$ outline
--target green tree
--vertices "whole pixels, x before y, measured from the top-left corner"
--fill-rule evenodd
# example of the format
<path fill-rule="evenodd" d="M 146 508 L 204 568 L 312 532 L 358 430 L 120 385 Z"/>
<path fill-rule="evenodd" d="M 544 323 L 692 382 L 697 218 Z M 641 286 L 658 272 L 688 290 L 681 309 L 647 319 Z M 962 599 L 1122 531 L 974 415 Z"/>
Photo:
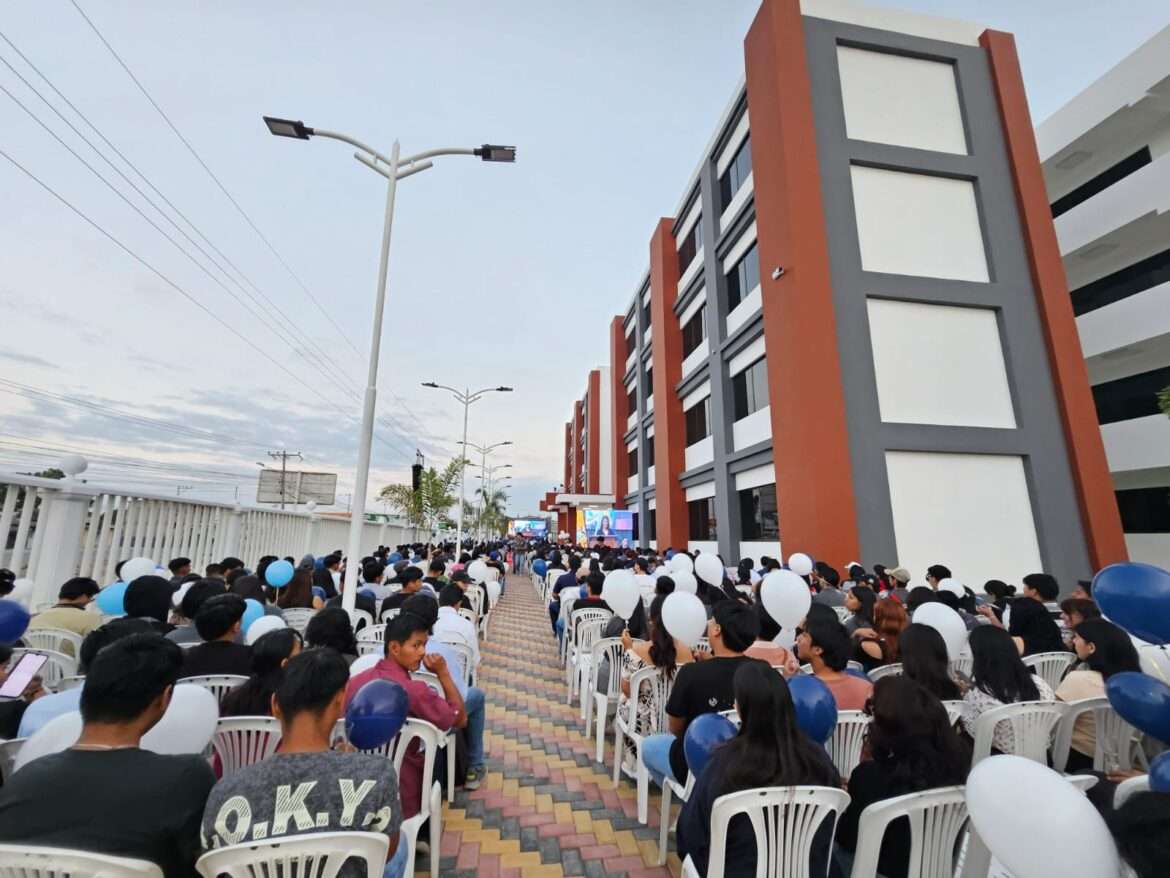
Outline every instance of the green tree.
<path fill-rule="evenodd" d="M 408 520 L 413 525 L 429 531 L 438 528 L 456 500 L 453 489 L 459 477 L 462 459 L 455 459 L 439 472 L 433 466 L 422 471 L 418 491 L 409 484 L 386 485 L 380 492 L 380 499 L 388 503 Z"/>
<path fill-rule="evenodd" d="M 1168 417 L 1170 417 L 1170 386 L 1167 386 L 1160 391 L 1157 398 L 1159 407 L 1162 413 Z"/>
<path fill-rule="evenodd" d="M 482 488 L 476 490 L 477 501 L 473 507 L 470 503 L 465 505 L 465 519 L 472 521 L 472 529 L 481 531 L 485 534 L 501 534 L 505 532 L 508 518 L 506 510 L 508 495 L 501 489 L 495 489 L 489 493 L 484 503 L 484 492 Z"/>

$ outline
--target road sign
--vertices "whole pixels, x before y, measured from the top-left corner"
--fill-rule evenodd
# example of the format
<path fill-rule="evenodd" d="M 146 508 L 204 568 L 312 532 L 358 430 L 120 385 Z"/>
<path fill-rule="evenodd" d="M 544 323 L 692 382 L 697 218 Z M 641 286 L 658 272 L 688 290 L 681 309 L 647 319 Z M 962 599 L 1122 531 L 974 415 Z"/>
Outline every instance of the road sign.
<path fill-rule="evenodd" d="M 262 469 L 259 475 L 257 498 L 257 503 L 270 503 L 303 504 L 312 501 L 321 506 L 330 506 L 336 503 L 337 474 L 331 473 L 305 472 L 288 470 L 283 472 L 276 469 Z"/>

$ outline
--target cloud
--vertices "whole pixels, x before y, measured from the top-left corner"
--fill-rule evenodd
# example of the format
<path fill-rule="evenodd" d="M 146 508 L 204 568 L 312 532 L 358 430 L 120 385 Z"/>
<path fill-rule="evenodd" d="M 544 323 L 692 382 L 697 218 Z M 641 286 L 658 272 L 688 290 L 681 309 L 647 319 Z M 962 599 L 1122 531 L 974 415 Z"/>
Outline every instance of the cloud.
<path fill-rule="evenodd" d="M 0 350 L 0 360 L 26 365 L 39 366 L 37 367 L 52 369 L 60 369 L 59 365 L 37 356 L 13 351 L 4 351 Z"/>

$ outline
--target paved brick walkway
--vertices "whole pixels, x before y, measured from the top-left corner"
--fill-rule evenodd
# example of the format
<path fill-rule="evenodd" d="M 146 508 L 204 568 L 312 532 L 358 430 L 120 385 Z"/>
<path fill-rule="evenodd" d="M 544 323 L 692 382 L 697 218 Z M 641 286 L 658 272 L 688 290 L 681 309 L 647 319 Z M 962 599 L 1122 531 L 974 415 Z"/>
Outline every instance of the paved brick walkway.
<path fill-rule="evenodd" d="M 545 876 L 622 876 L 637 878 L 679 875 L 678 856 L 671 852 L 667 867 L 656 867 L 659 798 L 652 784 L 649 827 L 637 823 L 634 785 L 626 779 L 614 790 L 611 761 L 605 767 L 593 761 L 594 743 L 586 738 L 577 705 L 565 705 L 566 689 L 546 611 L 526 576 L 510 576 L 505 593 L 493 615 L 488 641 L 481 646 L 483 657 L 479 682 L 487 694 L 486 750 L 489 770 L 479 791 L 458 791 L 453 806 L 444 805 L 440 875 L 461 878 L 541 878 Z M 429 874 L 428 860 L 416 860 L 417 875 Z M 612 760 L 612 738 L 605 755 Z"/>

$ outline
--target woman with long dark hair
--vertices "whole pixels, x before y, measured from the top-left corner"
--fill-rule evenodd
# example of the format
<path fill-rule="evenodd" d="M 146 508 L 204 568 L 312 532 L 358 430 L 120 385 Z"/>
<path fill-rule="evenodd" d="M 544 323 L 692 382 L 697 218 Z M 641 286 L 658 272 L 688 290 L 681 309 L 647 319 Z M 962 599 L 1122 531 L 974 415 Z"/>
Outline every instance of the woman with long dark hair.
<path fill-rule="evenodd" d="M 677 834 L 679 857 L 690 856 L 700 875 L 706 873 L 710 849 L 711 806 L 719 796 L 751 788 L 808 785 L 840 787 L 841 780 L 826 751 L 804 735 L 797 724 L 795 708 L 785 679 L 762 662 L 746 662 L 735 672 L 733 683 L 736 707 L 742 724 L 737 735 L 712 753 L 678 819 Z M 734 817 L 728 828 L 724 870 L 727 876 L 755 876 L 757 853 L 754 832 L 746 815 Z M 829 863 L 832 820 L 827 817 L 814 837 L 808 875 L 826 875 Z"/>
<path fill-rule="evenodd" d="M 1139 656 L 1130 638 L 1121 628 L 1101 618 L 1085 620 L 1074 628 L 1073 647 L 1081 663 L 1063 679 L 1055 693 L 1058 700 L 1068 702 L 1104 696 L 1106 681 L 1114 674 L 1129 671 L 1141 672 Z M 1092 768 L 1096 739 L 1094 718 L 1089 714 L 1082 714 L 1074 724 L 1071 746 L 1066 771 L 1078 771 Z"/>
<path fill-rule="evenodd" d="M 283 669 L 290 659 L 300 653 L 303 641 L 301 635 L 294 629 L 285 628 L 265 633 L 252 646 L 252 674 L 246 682 L 228 692 L 220 704 L 220 716 L 271 716 L 271 699 L 283 677 Z"/>
<path fill-rule="evenodd" d="M 305 631 L 305 639 L 307 646 L 314 648 L 327 647 L 335 649 L 351 664 L 357 657 L 357 645 L 349 614 L 339 607 L 328 607 L 319 611 L 310 619 Z"/>
<path fill-rule="evenodd" d="M 974 738 L 976 720 L 987 710 L 1008 704 L 1032 701 L 1055 701 L 1055 696 L 1050 686 L 1040 676 L 1035 676 L 1023 662 L 1013 639 L 1007 630 L 993 625 L 983 625 L 970 632 L 969 643 L 973 656 L 972 685 L 963 696 L 964 706 L 961 721 L 966 732 Z M 1014 749 L 1014 734 L 1009 723 L 999 723 L 993 735 L 993 751 L 1010 752 Z"/>
<path fill-rule="evenodd" d="M 324 601 L 312 593 L 312 571 L 304 568 L 298 568 L 287 585 L 277 591 L 276 604 L 280 609 L 301 608 L 319 609 L 324 606 Z"/>
<path fill-rule="evenodd" d="M 904 675 L 913 680 L 941 701 L 958 700 L 963 697 L 963 689 L 951 675 L 946 644 L 940 633 L 935 628 L 922 624 L 910 624 L 901 633 L 899 638 L 900 658 Z"/>
<path fill-rule="evenodd" d="M 940 700 L 908 676 L 894 676 L 880 679 L 875 686 L 870 708 L 872 719 L 867 731 L 867 740 L 872 759 L 862 762 L 854 769 L 849 780 L 850 804 L 840 819 L 837 831 L 837 844 L 850 855 L 856 850 L 860 815 L 869 805 L 898 796 L 939 787 L 964 784 L 971 761 L 971 749 L 950 725 L 947 713 Z M 878 872 L 887 878 L 905 878 L 911 847 L 909 822 L 904 818 L 894 822 L 884 836 L 879 857 Z"/>
<path fill-rule="evenodd" d="M 867 629 L 862 628 L 854 632 L 859 638 L 855 657 L 862 665 L 866 672 L 883 665 L 900 661 L 900 638 L 908 623 L 908 616 L 904 608 L 898 601 L 888 598 L 883 598 L 874 604 L 872 627 Z"/>
<path fill-rule="evenodd" d="M 861 629 L 872 629 L 874 624 L 873 613 L 877 598 L 876 593 L 867 586 L 856 585 L 849 588 L 845 596 L 845 607 L 852 614 L 844 623 L 847 632 L 851 635 Z"/>

